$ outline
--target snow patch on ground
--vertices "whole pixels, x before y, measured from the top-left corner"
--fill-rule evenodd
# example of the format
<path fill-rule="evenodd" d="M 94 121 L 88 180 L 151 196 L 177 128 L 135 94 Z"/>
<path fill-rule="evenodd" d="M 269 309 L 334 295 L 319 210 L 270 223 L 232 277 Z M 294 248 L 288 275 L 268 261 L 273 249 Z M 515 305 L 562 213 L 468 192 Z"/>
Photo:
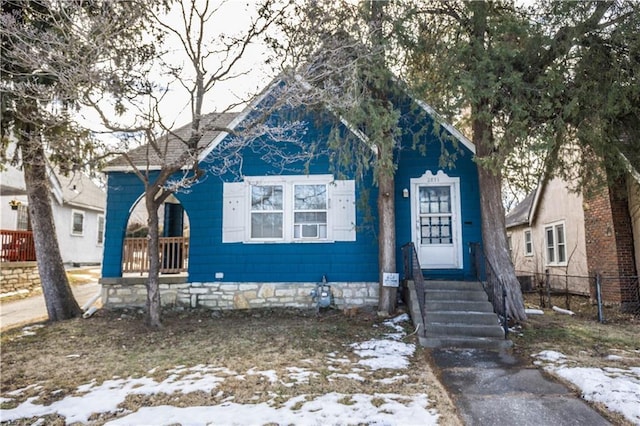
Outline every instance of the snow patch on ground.
<path fill-rule="evenodd" d="M 283 403 L 280 398 L 257 404 L 238 404 L 228 399 L 214 406 L 180 407 L 167 406 L 145 407 L 107 423 L 111 425 L 170 424 L 193 425 L 222 424 L 304 424 L 340 425 L 345 424 L 395 425 L 417 424 L 436 425 L 439 417 L 435 410 L 427 408 L 430 404 L 427 394 L 404 395 L 394 394 L 349 394 L 329 393 L 322 395 L 301 395 L 293 397 Z M 312 368 L 289 366 L 281 379 L 275 370 L 260 371 L 254 368 L 241 373 L 222 367 L 201 364 L 193 366 L 180 365 L 166 371 L 167 378 L 161 381 L 146 377 L 113 378 L 99 384 L 94 381 L 77 387 L 75 394 L 54 402 L 46 406 L 34 402 L 39 397 L 31 397 L 15 408 L 0 410 L 0 417 L 4 423 L 23 418 L 39 417 L 55 413 L 64 416 L 67 424 L 88 422 L 91 415 L 98 413 L 121 413 L 119 406 L 128 395 L 187 393 L 198 391 L 211 392 L 227 379 L 243 379 L 249 375 L 258 375 L 273 383 L 280 382 L 290 387 L 321 375 Z M 375 371 L 389 369 L 389 377 L 375 379 L 383 385 L 405 380 L 409 377 L 397 371 L 408 368 L 416 346 L 399 341 L 406 335 L 400 323 L 410 320 L 406 314 L 383 322 L 394 331 L 382 339 L 356 343 L 349 346 L 359 360 L 353 361 L 335 352 L 326 354 L 326 364 L 317 367 L 330 369 L 333 365 L 352 366 L 350 373 L 334 373 L 328 378 L 363 381 Z M 4 395 L 19 396 L 39 386 L 35 384 Z M 158 368 L 152 368 L 147 374 L 158 374 Z M 2 397 L 2 402 L 9 403 L 14 399 Z M 301 363 L 309 364 L 308 360 L 300 360 Z M 33 424 L 42 424 L 39 419 Z"/>
<path fill-rule="evenodd" d="M 240 425 L 245 423 L 241 419 L 250 420 L 251 424 L 265 424 L 286 425 L 290 424 L 307 425 L 337 425 L 350 424 L 395 425 L 414 424 L 433 425 L 437 424 L 437 416 L 434 411 L 425 409 L 429 402 L 427 395 L 417 395 L 413 397 L 402 397 L 392 394 L 377 394 L 371 395 L 361 394 L 345 395 L 337 393 L 328 393 L 308 400 L 308 396 L 303 395 L 292 398 L 279 408 L 267 403 L 251 405 L 246 404 L 226 403 L 210 407 L 196 407 L 178 408 L 170 406 L 144 407 L 136 412 L 108 423 L 107 426 L 135 426 L 148 423 L 150 419 L 163 419 L 163 424 L 199 425 L 218 424 Z M 348 397 L 348 405 L 344 404 Z M 376 405 L 372 403 L 375 397 Z"/>
<path fill-rule="evenodd" d="M 606 406 L 608 410 L 620 413 L 633 424 L 640 425 L 640 367 L 620 368 L 616 367 L 590 368 L 575 366 L 568 366 L 567 358 L 564 354 L 553 351 L 544 351 L 533 356 L 538 359 L 536 363 L 543 365 L 545 369 L 571 383 L 579 389 L 584 399 L 588 401 L 600 403 Z M 607 357 L 610 361 L 615 362 L 616 358 Z"/>

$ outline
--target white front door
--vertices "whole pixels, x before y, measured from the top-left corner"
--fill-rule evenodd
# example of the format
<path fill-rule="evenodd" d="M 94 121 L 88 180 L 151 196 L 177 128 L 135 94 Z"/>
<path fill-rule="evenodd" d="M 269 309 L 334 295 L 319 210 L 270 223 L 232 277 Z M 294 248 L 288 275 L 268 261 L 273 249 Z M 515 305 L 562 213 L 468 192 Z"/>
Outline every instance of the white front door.
<path fill-rule="evenodd" d="M 453 178 L 440 171 L 435 176 L 428 171 L 421 178 L 411 179 L 411 192 L 412 237 L 422 269 L 453 269 L 462 268 L 462 242 L 460 214 L 460 201 L 459 178 Z"/>

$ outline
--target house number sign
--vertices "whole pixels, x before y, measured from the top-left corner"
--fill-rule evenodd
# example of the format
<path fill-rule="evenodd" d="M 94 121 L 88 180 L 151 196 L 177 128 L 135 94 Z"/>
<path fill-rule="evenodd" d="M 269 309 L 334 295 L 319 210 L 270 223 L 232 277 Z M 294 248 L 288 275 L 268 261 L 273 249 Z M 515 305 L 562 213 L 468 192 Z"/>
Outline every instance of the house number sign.
<path fill-rule="evenodd" d="M 388 287 L 399 287 L 399 274 L 397 273 L 383 273 L 383 286 Z"/>

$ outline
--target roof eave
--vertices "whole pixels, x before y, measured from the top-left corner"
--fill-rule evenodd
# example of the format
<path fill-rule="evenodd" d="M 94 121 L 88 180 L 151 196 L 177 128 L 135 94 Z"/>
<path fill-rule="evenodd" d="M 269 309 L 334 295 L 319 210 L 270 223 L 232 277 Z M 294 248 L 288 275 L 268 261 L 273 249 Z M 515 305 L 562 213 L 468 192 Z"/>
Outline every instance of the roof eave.
<path fill-rule="evenodd" d="M 240 123 L 246 119 L 249 114 L 253 111 L 255 107 L 261 103 L 273 89 L 281 83 L 282 79 L 276 79 L 263 93 L 258 96 L 240 113 L 229 123 L 228 128 L 233 131 Z M 222 131 L 208 144 L 198 156 L 198 162 L 200 162 L 207 158 L 212 151 L 229 135 L 230 132 Z"/>
<path fill-rule="evenodd" d="M 431 116 L 435 119 L 453 136 L 457 139 L 468 149 L 474 154 L 476 153 L 476 148 L 472 141 L 465 136 L 457 129 L 452 125 L 443 119 L 435 110 L 435 109 L 425 102 L 418 99 L 414 99 L 417 104 Z"/>

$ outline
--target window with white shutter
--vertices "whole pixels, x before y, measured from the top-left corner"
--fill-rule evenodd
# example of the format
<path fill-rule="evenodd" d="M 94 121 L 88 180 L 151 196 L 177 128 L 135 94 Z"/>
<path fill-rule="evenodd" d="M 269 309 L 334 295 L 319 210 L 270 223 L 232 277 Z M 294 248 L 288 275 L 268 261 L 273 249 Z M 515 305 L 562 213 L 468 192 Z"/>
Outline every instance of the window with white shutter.
<path fill-rule="evenodd" d="M 301 176 L 274 176 L 246 177 L 245 182 L 224 184 L 223 204 L 223 242 L 313 242 L 356 241 L 355 220 L 355 182 L 351 180 L 333 180 L 333 175 L 303 175 Z"/>
<path fill-rule="evenodd" d="M 223 188 L 223 208 L 222 243 L 242 242 L 245 240 L 246 218 L 245 220 L 247 201 L 248 203 L 247 191 L 248 185 L 243 182 L 224 183 Z"/>

